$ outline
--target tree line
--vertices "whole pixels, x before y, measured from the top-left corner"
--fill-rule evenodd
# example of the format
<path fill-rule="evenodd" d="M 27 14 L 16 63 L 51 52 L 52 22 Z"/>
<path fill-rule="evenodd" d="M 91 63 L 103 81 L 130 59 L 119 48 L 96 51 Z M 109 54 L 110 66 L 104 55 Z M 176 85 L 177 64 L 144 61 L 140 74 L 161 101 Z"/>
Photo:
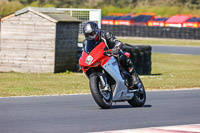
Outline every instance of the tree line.
<path fill-rule="evenodd" d="M 107 10 L 110 10 L 105 8 L 110 6 L 115 7 L 119 10 L 118 12 L 123 11 L 119 9 L 121 9 L 129 7 L 129 9 L 134 9 L 135 7 L 142 6 L 153 6 L 157 7 L 162 5 L 169 6 L 169 7 L 172 6 L 183 7 L 187 8 L 191 10 L 198 9 L 200 9 L 200 1 L 198 0 L 1 0 L 0 3 L 0 16 L 2 17 L 10 14 L 24 7 L 29 6 L 47 7 L 66 8 L 99 8 L 99 9 L 103 8 Z"/>

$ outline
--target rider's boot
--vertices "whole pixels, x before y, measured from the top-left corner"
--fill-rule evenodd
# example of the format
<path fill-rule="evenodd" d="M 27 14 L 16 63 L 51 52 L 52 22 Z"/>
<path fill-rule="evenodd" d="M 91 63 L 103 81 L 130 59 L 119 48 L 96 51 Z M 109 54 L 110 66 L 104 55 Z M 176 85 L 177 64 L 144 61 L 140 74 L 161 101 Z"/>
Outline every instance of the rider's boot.
<path fill-rule="evenodd" d="M 138 77 L 132 62 L 131 59 L 126 56 L 121 52 L 119 52 L 119 56 L 120 54 L 119 59 L 120 63 L 124 66 L 129 73 L 130 75 L 128 79 L 128 82 L 125 82 L 129 85 L 127 85 L 130 89 L 137 88 L 137 84 L 139 83 L 139 79 L 136 77 Z"/>
<path fill-rule="evenodd" d="M 131 75 L 128 81 L 129 81 L 129 88 L 137 88 L 137 85 L 139 82 L 138 76 L 133 65 L 132 61 L 131 61 L 129 57 L 127 60 L 127 63 L 129 67 L 128 66 L 128 71 L 130 74 Z"/>

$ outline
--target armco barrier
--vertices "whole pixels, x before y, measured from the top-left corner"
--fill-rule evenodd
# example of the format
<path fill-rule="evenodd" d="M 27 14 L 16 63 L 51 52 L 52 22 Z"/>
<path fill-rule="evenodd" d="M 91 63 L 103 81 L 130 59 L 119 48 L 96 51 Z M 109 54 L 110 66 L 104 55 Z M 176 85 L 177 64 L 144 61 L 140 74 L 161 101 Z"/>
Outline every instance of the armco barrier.
<path fill-rule="evenodd" d="M 185 39 L 200 39 L 200 28 L 195 28 L 179 27 L 181 28 L 175 27 L 161 27 L 149 26 L 131 25 L 102 25 L 102 29 L 105 30 L 112 32 L 115 36 L 127 36 L 144 37 L 149 37 L 164 38 L 168 38 Z"/>
<path fill-rule="evenodd" d="M 152 50 L 151 46 L 147 45 L 133 45 L 125 44 L 122 49 L 124 52 L 128 52 L 130 53 L 130 57 L 133 63 L 137 73 L 140 75 L 150 75 L 151 73 L 151 50 Z M 79 43 L 78 46 L 77 55 L 78 61 L 82 53 L 83 47 L 82 43 Z M 77 65 L 79 69 L 79 65 L 77 63 Z"/>

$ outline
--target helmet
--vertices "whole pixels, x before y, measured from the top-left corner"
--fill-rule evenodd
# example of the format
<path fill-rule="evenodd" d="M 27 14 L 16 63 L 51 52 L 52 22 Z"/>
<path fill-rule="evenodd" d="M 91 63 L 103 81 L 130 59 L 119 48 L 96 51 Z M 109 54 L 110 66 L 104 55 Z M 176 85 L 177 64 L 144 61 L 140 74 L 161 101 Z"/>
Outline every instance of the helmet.
<path fill-rule="evenodd" d="M 89 40 L 93 40 L 97 41 L 98 37 L 99 30 L 98 25 L 94 22 L 87 22 L 83 27 L 83 32 L 85 36 L 86 39 Z"/>

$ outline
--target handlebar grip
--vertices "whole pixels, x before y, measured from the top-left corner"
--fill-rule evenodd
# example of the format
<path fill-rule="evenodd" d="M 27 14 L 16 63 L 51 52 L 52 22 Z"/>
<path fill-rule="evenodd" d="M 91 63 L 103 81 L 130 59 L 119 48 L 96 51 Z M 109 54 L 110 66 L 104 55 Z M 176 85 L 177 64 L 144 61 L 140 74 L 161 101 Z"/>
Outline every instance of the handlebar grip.
<path fill-rule="evenodd" d="M 106 56 L 109 54 L 111 54 L 111 51 L 107 51 L 102 53 Z"/>
<path fill-rule="evenodd" d="M 112 52 L 111 51 L 107 51 L 107 54 L 112 54 Z"/>

